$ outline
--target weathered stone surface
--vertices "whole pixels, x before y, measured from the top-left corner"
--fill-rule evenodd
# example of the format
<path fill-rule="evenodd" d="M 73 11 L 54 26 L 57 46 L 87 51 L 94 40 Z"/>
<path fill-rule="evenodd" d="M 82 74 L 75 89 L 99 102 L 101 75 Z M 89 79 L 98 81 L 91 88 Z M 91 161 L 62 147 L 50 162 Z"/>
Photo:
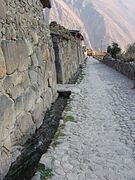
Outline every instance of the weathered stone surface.
<path fill-rule="evenodd" d="M 16 70 L 17 70 L 19 64 L 18 53 L 17 49 L 16 42 L 12 41 L 4 41 L 6 40 L 2 41 L 2 47 L 3 53 L 5 57 L 6 66 L 7 72 L 7 74 L 11 74 Z"/>
<path fill-rule="evenodd" d="M 70 33 L 69 30 L 61 26 L 55 22 L 52 22 L 50 25 L 51 33 L 53 44 L 54 49 L 55 53 L 55 62 L 57 79 L 57 83 L 59 84 L 63 84 L 69 81 L 69 80 L 76 72 L 83 60 L 84 60 L 83 51 L 81 44 L 81 40 L 79 39 L 74 38 Z"/>
<path fill-rule="evenodd" d="M 26 41 L 20 41 L 20 40 L 16 42 L 17 44 L 16 43 L 17 47 L 17 48 L 19 63 L 18 70 L 20 71 L 24 71 L 28 69 L 28 62 L 29 64 L 28 59 L 28 48 L 25 42 Z"/>
<path fill-rule="evenodd" d="M 37 84 L 38 78 L 38 73 L 34 70 L 29 70 L 29 74 L 30 80 L 32 84 Z"/>
<path fill-rule="evenodd" d="M 22 76 L 21 85 L 24 90 L 26 90 L 30 85 L 31 87 L 31 84 L 29 76 L 28 71 L 24 71 L 18 74 Z"/>
<path fill-rule="evenodd" d="M 48 44 L 43 44 L 41 49 L 42 51 L 43 60 L 49 60 L 50 58 L 50 53 L 49 49 Z"/>
<path fill-rule="evenodd" d="M 38 38 L 37 32 L 33 31 L 30 31 L 30 36 L 31 34 L 32 40 L 34 45 L 38 44 L 39 40 L 39 36 Z"/>
<path fill-rule="evenodd" d="M 50 70 L 48 73 L 48 87 L 52 87 L 53 84 L 52 73 Z"/>
<path fill-rule="evenodd" d="M 14 99 L 15 99 L 19 96 L 24 92 L 23 86 L 23 82 L 22 80 L 23 76 L 20 74 L 15 73 L 7 76 L 6 77 L 3 82 L 4 88 L 7 94 L 9 95 Z M 27 85 L 27 80 L 26 83 Z"/>
<path fill-rule="evenodd" d="M 33 121 L 35 124 L 37 128 L 38 129 L 42 124 L 44 117 L 46 109 L 44 108 L 44 104 L 43 99 L 40 98 L 36 101 L 34 109 L 31 111 Z"/>
<path fill-rule="evenodd" d="M 12 100 L 7 96 L 0 93 L 0 138 L 1 144 L 5 138 L 10 134 L 11 129 L 14 124 L 15 119 L 14 118 L 14 104 Z"/>
<path fill-rule="evenodd" d="M 37 47 L 35 51 L 38 61 L 38 67 L 42 67 L 43 63 L 41 62 L 43 62 L 43 58 L 42 54 L 41 49 L 39 46 L 38 49 Z"/>
<path fill-rule="evenodd" d="M 5 20 L 6 18 L 6 11 L 5 2 L 2 0 L 0 2 L 0 19 L 1 19 Z"/>
<path fill-rule="evenodd" d="M 41 95 L 43 99 L 44 105 L 44 109 L 49 109 L 51 105 L 52 99 L 53 101 L 53 96 L 51 88 L 48 88 L 46 92 L 42 93 L 42 95 Z"/>
<path fill-rule="evenodd" d="M 18 69 L 19 71 L 23 71 L 27 69 L 28 69 L 28 51 L 26 43 L 24 41 L 20 41 L 20 40 L 18 41 L 2 41 L 2 48 L 5 58 L 7 70 L 7 74 L 11 74 L 16 70 Z"/>
<path fill-rule="evenodd" d="M 0 50 L 0 78 L 3 78 L 6 74 L 6 66 L 4 57 L 1 47 Z"/>
<path fill-rule="evenodd" d="M 32 65 L 36 67 L 38 67 L 39 64 L 38 61 L 36 54 L 37 53 L 35 53 L 31 55 Z"/>
<path fill-rule="evenodd" d="M 15 114 L 17 118 L 24 110 L 23 96 L 22 98 L 22 96 L 18 96 L 15 100 Z"/>
<path fill-rule="evenodd" d="M 104 63 L 109 66 L 115 69 L 125 75 L 129 78 L 133 80 L 135 80 L 135 62 L 126 62 L 122 60 L 116 59 L 114 59 L 110 57 L 106 57 L 103 59 L 103 63 Z"/>
<path fill-rule="evenodd" d="M 33 86 L 32 86 L 28 88 L 27 89 L 24 93 L 23 95 L 24 109 L 26 111 L 30 111 L 35 104 L 36 98 L 37 98 L 37 94 L 36 94 L 38 89 Z"/>
<path fill-rule="evenodd" d="M 14 130 L 12 137 L 12 143 L 14 144 L 18 144 L 23 145 L 28 139 L 29 138 L 33 135 L 36 129 L 36 128 L 33 121 L 32 120 L 31 114 L 27 113 L 21 115 L 17 118 Z"/>
<path fill-rule="evenodd" d="M 27 45 L 28 54 L 30 57 L 33 53 L 33 49 L 32 44 L 30 41 L 31 40 L 25 39 L 26 47 Z"/>
<path fill-rule="evenodd" d="M 37 172 L 33 178 L 30 180 L 40 180 L 41 179 L 41 175 L 40 172 Z"/>
<path fill-rule="evenodd" d="M 10 152 L 5 149 L 7 148 L 1 148 L 0 157 L 0 161 L 1 159 L 0 164 L 0 170 L 1 178 L 2 180 L 7 173 L 11 163 L 11 156 Z"/>

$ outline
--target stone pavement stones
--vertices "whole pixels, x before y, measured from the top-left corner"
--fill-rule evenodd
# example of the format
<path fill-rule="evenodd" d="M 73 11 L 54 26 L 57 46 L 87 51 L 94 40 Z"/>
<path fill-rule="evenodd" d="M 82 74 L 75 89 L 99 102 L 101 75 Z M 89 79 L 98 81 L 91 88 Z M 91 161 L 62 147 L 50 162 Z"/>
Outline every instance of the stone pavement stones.
<path fill-rule="evenodd" d="M 72 93 L 71 112 L 64 112 L 64 115 L 72 114 L 74 117 L 74 121 L 66 123 L 65 129 L 63 131 L 65 135 L 59 139 L 60 142 L 54 150 L 51 146 L 46 154 L 41 158 L 41 162 L 53 170 L 54 175 L 50 180 L 135 180 L 135 160 L 134 162 L 135 154 L 135 91 L 131 89 L 132 85 L 132 82 L 124 76 L 112 69 L 100 63 L 94 59 L 89 59 L 85 72 L 86 75 L 83 81 L 78 85 L 73 85 L 80 90 Z"/>

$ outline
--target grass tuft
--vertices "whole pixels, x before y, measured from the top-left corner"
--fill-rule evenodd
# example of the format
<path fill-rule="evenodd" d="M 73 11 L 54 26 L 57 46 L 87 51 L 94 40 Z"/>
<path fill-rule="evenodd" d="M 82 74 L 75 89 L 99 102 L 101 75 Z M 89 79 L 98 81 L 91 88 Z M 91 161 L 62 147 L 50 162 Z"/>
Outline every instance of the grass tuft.
<path fill-rule="evenodd" d="M 42 180 L 43 179 L 47 179 L 52 177 L 53 175 L 52 169 L 48 168 L 44 168 L 46 167 L 42 164 L 39 164 L 37 170 L 40 172 Z"/>
<path fill-rule="evenodd" d="M 71 121 L 69 122 L 74 122 L 74 120 L 75 120 L 73 116 L 69 115 L 70 116 L 65 116 L 64 119 L 64 123 L 68 122 Z"/>
<path fill-rule="evenodd" d="M 77 82 L 77 84 L 80 84 L 83 79 L 84 79 L 85 73 L 82 71 Z"/>
<path fill-rule="evenodd" d="M 65 112 L 71 111 L 72 109 L 71 105 L 67 105 L 66 109 L 65 107 Z"/>
<path fill-rule="evenodd" d="M 51 144 L 53 148 L 54 148 L 61 143 L 58 141 L 59 140 L 59 137 L 62 137 L 66 135 L 61 131 L 61 129 L 58 129 L 58 131 L 56 133 L 52 141 L 52 144 Z M 63 126 L 63 125 L 62 125 Z M 64 127 L 63 128 L 64 128 Z"/>

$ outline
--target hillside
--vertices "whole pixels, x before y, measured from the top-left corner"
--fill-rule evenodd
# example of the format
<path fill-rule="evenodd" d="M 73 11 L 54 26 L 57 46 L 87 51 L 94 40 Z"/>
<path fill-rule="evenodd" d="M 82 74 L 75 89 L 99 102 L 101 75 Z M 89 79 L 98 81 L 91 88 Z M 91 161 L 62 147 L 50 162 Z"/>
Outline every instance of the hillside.
<path fill-rule="evenodd" d="M 91 43 L 92 47 L 97 49 L 101 49 L 101 47 L 106 50 L 107 45 L 111 43 L 113 41 L 115 41 L 119 43 L 123 49 L 130 43 L 131 43 L 135 41 L 135 18 L 134 14 L 135 10 L 135 1 L 133 0 L 98 0 L 64 0 L 53 0 L 52 3 L 52 7 L 51 11 L 49 15 L 50 21 L 55 20 L 65 26 L 69 28 L 80 28 L 86 36 L 88 35 L 90 43 Z"/>
<path fill-rule="evenodd" d="M 52 6 L 51 11 L 47 9 L 45 11 L 45 16 L 50 22 L 53 21 L 57 21 L 57 23 L 62 24 L 60 25 L 64 26 L 69 29 L 77 29 L 77 30 L 79 29 L 84 36 L 86 40 L 87 45 L 90 46 L 91 46 L 89 39 L 88 33 L 85 27 L 85 25 L 81 19 L 78 15 L 74 10 L 74 8 L 69 6 L 68 3 L 65 2 L 61 0 L 52 0 Z"/>

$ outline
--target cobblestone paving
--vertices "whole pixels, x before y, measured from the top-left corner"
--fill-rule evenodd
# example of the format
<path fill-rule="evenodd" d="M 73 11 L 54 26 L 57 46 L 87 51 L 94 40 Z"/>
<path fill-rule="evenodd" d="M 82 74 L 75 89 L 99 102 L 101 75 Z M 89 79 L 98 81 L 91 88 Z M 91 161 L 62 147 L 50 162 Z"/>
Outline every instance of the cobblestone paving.
<path fill-rule="evenodd" d="M 71 122 L 67 122 L 64 131 L 65 136 L 62 137 L 58 140 L 62 143 L 56 146 L 55 150 L 52 148 L 49 149 L 47 154 L 43 155 L 41 162 L 46 163 L 54 172 L 54 176 L 50 179 L 55 180 L 135 180 L 135 163 L 134 159 L 135 155 L 135 90 L 131 89 L 133 82 L 114 70 L 106 66 L 91 58 L 88 61 L 85 71 L 86 74 L 84 80 L 78 85 L 76 85 L 79 90 L 73 93 L 72 110 L 67 114 L 75 117 L 75 121 Z"/>

